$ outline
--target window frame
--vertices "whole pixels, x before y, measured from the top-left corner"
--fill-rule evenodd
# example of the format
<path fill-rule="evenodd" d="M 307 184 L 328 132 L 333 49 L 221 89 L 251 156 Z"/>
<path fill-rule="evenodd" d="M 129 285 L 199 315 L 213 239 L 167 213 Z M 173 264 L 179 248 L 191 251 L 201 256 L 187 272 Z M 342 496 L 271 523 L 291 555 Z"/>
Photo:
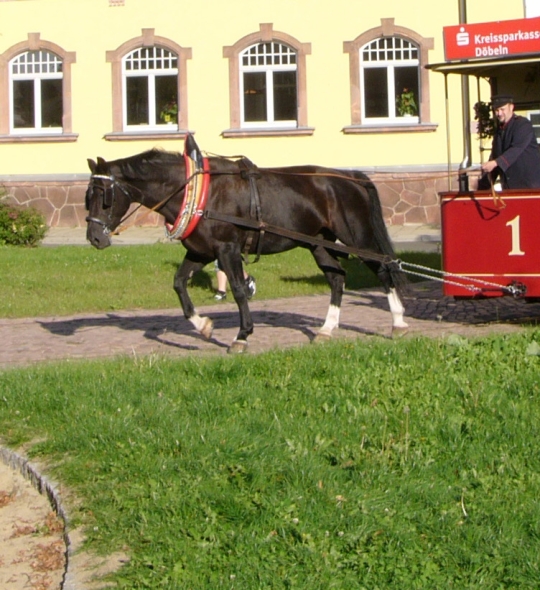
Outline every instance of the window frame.
<path fill-rule="evenodd" d="M 396 25 L 393 18 L 381 19 L 381 25 L 362 33 L 352 41 L 346 41 L 343 45 L 343 52 L 349 55 L 350 101 L 351 109 L 350 114 L 351 124 L 344 127 L 343 132 L 347 134 L 362 133 L 433 131 L 437 129 L 437 124 L 430 123 L 430 106 L 429 73 L 424 66 L 428 63 L 428 52 L 434 48 L 434 39 L 423 37 L 411 29 Z M 385 119 L 378 122 L 365 122 L 364 107 L 363 81 L 361 75 L 360 50 L 372 41 L 385 37 L 400 37 L 412 43 L 418 48 L 419 70 L 419 113 L 417 121 L 401 121 L 407 117 L 399 117 L 394 120 Z"/>
<path fill-rule="evenodd" d="M 56 44 L 40 38 L 40 33 L 32 33 L 28 35 L 28 39 L 13 46 L 0 55 L 0 143 L 29 142 L 44 142 L 75 141 L 79 135 L 72 133 L 72 103 L 71 99 L 72 85 L 72 64 L 76 63 L 76 53 L 67 51 Z M 62 62 L 62 128 L 17 128 L 13 126 L 13 117 L 12 98 L 13 92 L 12 79 L 10 70 L 12 61 L 20 55 L 29 51 L 43 51 L 56 55 Z"/>
<path fill-rule="evenodd" d="M 184 136 L 188 133 L 187 66 L 187 60 L 192 58 L 192 48 L 185 48 L 166 38 L 155 35 L 154 29 L 142 29 L 141 36 L 128 40 L 115 50 L 106 52 L 106 61 L 111 64 L 112 86 L 112 131 L 104 136 L 107 141 L 118 141 L 148 139 L 177 139 Z M 143 47 L 159 47 L 169 51 L 177 56 L 177 66 L 178 72 L 177 79 L 178 85 L 177 92 L 179 108 L 176 126 L 165 125 L 147 126 L 133 126 L 125 127 L 124 92 L 123 58 L 135 50 Z"/>
<path fill-rule="evenodd" d="M 385 59 L 370 61 L 363 60 L 363 52 L 367 49 L 369 45 L 382 39 L 399 39 L 413 46 L 419 55 L 419 47 L 409 39 L 396 35 L 389 37 L 380 37 L 368 42 L 363 46 L 359 48 L 359 60 L 361 87 L 366 88 L 365 77 L 366 70 L 378 68 L 384 68 L 387 73 L 387 85 L 388 117 L 368 117 L 366 113 L 366 108 L 365 104 L 366 96 L 365 92 L 361 92 L 362 110 L 362 123 L 365 125 L 373 124 L 377 125 L 396 124 L 412 124 L 420 122 L 420 115 L 412 116 L 405 120 L 403 116 L 398 116 L 395 102 L 392 98 L 395 93 L 395 80 L 396 68 L 401 67 L 415 67 L 419 74 L 420 64 L 419 57 L 412 59 Z M 422 92 L 420 85 L 420 75 L 418 75 L 418 95 L 419 103 Z"/>
<path fill-rule="evenodd" d="M 138 51 L 145 49 L 161 49 L 166 51 L 173 55 L 178 65 L 178 58 L 177 54 L 164 47 L 154 46 L 150 48 L 140 47 L 134 49 L 122 57 L 122 124 L 123 130 L 127 132 L 134 131 L 153 131 L 166 129 L 170 131 L 172 127 L 165 123 L 158 123 L 155 119 L 155 115 L 151 107 L 155 105 L 156 87 L 156 79 L 161 76 L 176 76 L 177 85 L 177 100 L 180 104 L 178 93 L 178 67 L 173 68 L 155 69 L 139 69 L 127 70 L 126 65 L 128 58 Z M 143 77 L 147 79 L 148 93 L 148 124 L 129 125 L 127 121 L 128 106 L 127 102 L 128 96 L 127 79 L 131 77 Z M 173 129 L 178 131 L 178 122 L 172 125 Z"/>
<path fill-rule="evenodd" d="M 47 50 L 42 49 L 33 51 L 29 50 L 20 53 L 12 58 L 9 62 L 9 112 L 10 134 L 32 135 L 55 134 L 59 134 L 63 132 L 63 126 L 49 127 L 43 127 L 42 112 L 42 100 L 43 98 L 42 85 L 43 80 L 60 80 L 63 88 L 63 64 L 59 55 Z M 35 126 L 31 127 L 15 127 L 15 82 L 22 81 L 32 82 L 32 87 L 34 99 L 33 109 Z M 20 74 L 14 74 L 13 71 L 14 62 L 24 55 L 37 52 L 45 53 L 55 58 L 54 64 L 60 62 L 62 65 L 60 72 L 36 72 Z M 62 115 L 63 113 L 63 103 L 62 105 Z"/>
<path fill-rule="evenodd" d="M 532 117 L 533 115 L 538 116 L 540 116 L 540 111 L 539 109 L 535 109 L 533 110 L 527 110 L 526 112 L 526 116 L 529 120 L 530 121 L 534 131 L 537 142 L 538 143 L 540 144 L 540 121 L 537 123 L 534 122 Z"/>
<path fill-rule="evenodd" d="M 298 90 L 297 57 L 296 51 L 289 45 L 273 40 L 265 43 L 256 43 L 249 46 L 240 53 L 239 58 L 239 79 L 240 87 L 239 91 L 240 97 L 244 97 L 244 84 L 245 78 L 244 74 L 248 73 L 260 73 L 265 74 L 266 86 L 265 85 L 267 113 L 266 121 L 246 121 L 245 116 L 245 110 L 246 104 L 244 99 L 240 98 L 240 127 L 244 129 L 257 128 L 298 128 L 298 117 L 292 120 L 276 120 L 276 115 L 274 103 L 274 73 L 285 72 L 294 72 L 296 80 L 296 112 L 298 116 Z M 256 48 L 267 43 L 279 45 L 294 53 L 295 57 L 295 64 L 278 64 L 246 65 L 242 64 L 244 55 L 253 48 Z"/>
<path fill-rule="evenodd" d="M 288 34 L 273 30 L 272 23 L 262 23 L 258 32 L 249 34 L 237 41 L 234 45 L 223 47 L 223 56 L 229 60 L 229 91 L 230 113 L 230 128 L 222 132 L 222 137 L 228 137 L 308 135 L 313 134 L 314 129 L 307 126 L 306 58 L 306 56 L 311 54 L 311 43 L 303 43 Z M 272 42 L 289 47 L 296 52 L 297 115 L 294 125 L 286 124 L 280 121 L 270 124 L 245 124 L 243 98 L 243 76 L 241 66 L 241 54 L 246 50 L 258 44 Z"/>

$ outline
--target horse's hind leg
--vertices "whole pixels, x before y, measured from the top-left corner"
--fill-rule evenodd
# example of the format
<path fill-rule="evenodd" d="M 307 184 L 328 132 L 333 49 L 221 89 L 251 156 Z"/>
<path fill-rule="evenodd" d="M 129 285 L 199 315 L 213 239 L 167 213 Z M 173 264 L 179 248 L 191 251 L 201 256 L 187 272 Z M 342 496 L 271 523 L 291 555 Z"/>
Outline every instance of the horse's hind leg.
<path fill-rule="evenodd" d="M 174 282 L 174 289 L 178 296 L 182 307 L 185 318 L 191 322 L 197 331 L 201 333 L 205 338 L 210 339 L 213 332 L 213 323 L 211 319 L 207 317 L 199 316 L 188 293 L 187 286 L 188 281 L 193 275 L 204 267 L 210 261 L 205 259 L 201 259 L 188 252 L 178 269 L 175 275 Z"/>
<path fill-rule="evenodd" d="M 408 325 L 404 320 L 404 315 L 405 309 L 394 283 L 391 273 L 387 265 L 378 262 L 365 260 L 365 263 L 379 278 L 383 286 L 388 299 L 390 309 L 392 316 L 392 337 L 403 336 L 408 330 Z"/>
<path fill-rule="evenodd" d="M 314 340 L 316 342 L 331 338 L 333 330 L 339 326 L 340 314 L 345 278 L 345 272 L 338 260 L 337 255 L 330 252 L 321 246 L 313 248 L 312 253 L 318 266 L 325 275 L 331 289 L 331 294 L 330 303 L 325 320 L 324 324 L 319 330 Z"/>

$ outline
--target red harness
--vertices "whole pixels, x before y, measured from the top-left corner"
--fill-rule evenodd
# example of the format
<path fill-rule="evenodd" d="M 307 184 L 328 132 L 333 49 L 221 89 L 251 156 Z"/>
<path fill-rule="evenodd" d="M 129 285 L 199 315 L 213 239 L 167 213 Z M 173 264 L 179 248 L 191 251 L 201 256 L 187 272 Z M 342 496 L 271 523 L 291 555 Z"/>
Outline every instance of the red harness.
<path fill-rule="evenodd" d="M 203 215 L 207 200 L 210 181 L 210 168 L 208 158 L 199 158 L 202 162 L 202 166 L 194 159 L 190 157 L 189 153 L 185 149 L 184 154 L 184 158 L 186 170 L 186 185 L 184 188 L 184 198 L 178 214 L 174 224 L 165 223 L 165 228 L 167 236 L 171 239 L 177 239 L 184 240 L 193 232 Z"/>

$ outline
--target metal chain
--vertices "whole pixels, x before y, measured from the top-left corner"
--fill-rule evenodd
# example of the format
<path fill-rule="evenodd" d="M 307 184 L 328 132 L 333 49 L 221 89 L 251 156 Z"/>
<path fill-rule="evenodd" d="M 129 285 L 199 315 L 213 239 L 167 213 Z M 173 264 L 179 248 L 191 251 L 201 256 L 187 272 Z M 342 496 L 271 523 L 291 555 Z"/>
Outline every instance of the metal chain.
<path fill-rule="evenodd" d="M 450 280 L 446 277 L 452 277 L 476 283 L 483 286 L 493 287 L 506 292 L 514 296 L 522 295 L 521 288 L 516 285 L 505 286 L 495 283 L 480 279 L 443 271 L 412 263 L 397 260 L 396 263 L 403 272 L 420 277 L 445 283 L 463 288 L 476 293 L 481 292 L 481 288 L 473 285 L 469 285 Z M 443 275 L 441 278 L 433 275 L 406 269 L 405 266 L 435 274 Z"/>

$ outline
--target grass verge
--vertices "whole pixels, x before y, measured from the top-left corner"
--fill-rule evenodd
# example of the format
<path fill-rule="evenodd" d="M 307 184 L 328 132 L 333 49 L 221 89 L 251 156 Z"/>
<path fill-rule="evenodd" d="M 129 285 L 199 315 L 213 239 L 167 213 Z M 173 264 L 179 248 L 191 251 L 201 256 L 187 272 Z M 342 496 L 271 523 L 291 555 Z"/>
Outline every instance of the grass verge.
<path fill-rule="evenodd" d="M 133 309 L 166 309 L 180 306 L 173 290 L 173 276 L 186 251 L 180 244 L 157 244 L 110 248 L 100 252 L 89 247 L 75 246 L 62 246 L 51 248 L 22 249 L 13 247 L 0 247 L 0 301 L 0 317 L 11 318 L 44 316 Z M 264 257 L 260 263 L 247 267 L 257 280 L 257 298 L 265 299 L 330 292 L 324 277 L 315 264 L 309 252 L 303 249 L 296 249 L 282 254 Z M 213 296 L 216 282 L 212 264 L 192 278 L 190 290 L 195 305 L 214 303 Z M 378 279 L 357 260 L 343 261 L 347 271 L 347 288 L 356 289 L 378 285 Z M 440 255 L 428 253 L 402 253 L 402 259 L 433 268 L 440 268 Z"/>
<path fill-rule="evenodd" d="M 24 370 L 0 372 L 0 428 L 5 443 L 13 447 L 36 440 L 29 453 L 50 464 L 51 474 L 77 497 L 71 508 L 74 523 L 86 526 L 89 548 L 105 553 L 124 548 L 132 559 L 114 578 L 120 589 L 308 588 L 312 589 L 537 588 L 540 575 L 540 458 L 536 442 L 540 436 L 539 330 L 531 330 L 518 335 L 493 337 L 479 341 L 460 338 L 444 341 L 413 339 L 395 342 L 374 338 L 369 342 L 344 342 L 246 357 L 175 360 L 152 357 L 93 362 L 61 363 Z"/>

